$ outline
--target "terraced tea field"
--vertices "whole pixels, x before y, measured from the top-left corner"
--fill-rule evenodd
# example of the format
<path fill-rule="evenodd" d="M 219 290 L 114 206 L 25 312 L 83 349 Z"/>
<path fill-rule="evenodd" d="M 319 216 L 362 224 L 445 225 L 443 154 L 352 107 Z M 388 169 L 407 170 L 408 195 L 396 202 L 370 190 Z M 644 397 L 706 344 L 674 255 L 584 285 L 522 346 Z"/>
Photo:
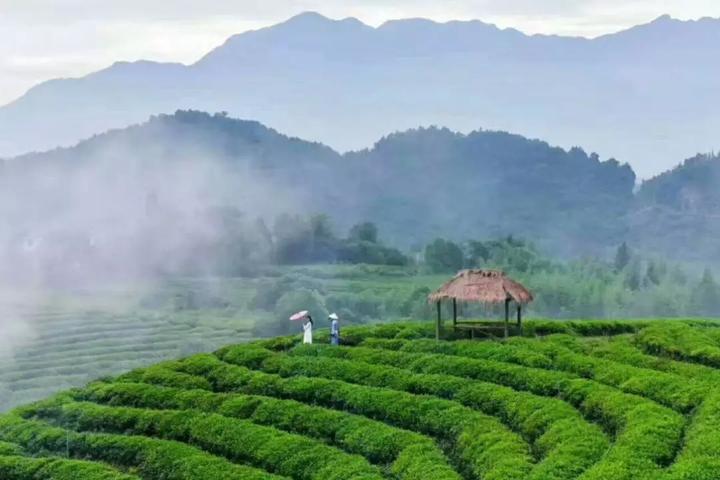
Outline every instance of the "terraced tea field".
<path fill-rule="evenodd" d="M 504 341 L 432 340 L 432 325 L 403 323 L 345 329 L 343 347 L 330 347 L 322 332 L 314 346 L 298 345 L 299 337 L 284 337 L 225 347 L 212 354 L 201 354 L 140 369 L 61 394 L 0 416 L 0 479 L 48 479 L 294 479 L 298 480 L 359 479 L 711 479 L 720 477 L 720 327 L 699 321 L 615 322 L 573 322 L 528 322 L 525 335 Z"/>
<path fill-rule="evenodd" d="M 101 376 L 117 374 L 138 367 L 203 351 L 211 351 L 226 344 L 248 341 L 258 334 L 252 331 L 255 321 L 266 322 L 280 317 L 275 312 L 256 308 L 251 304 L 257 289 L 287 274 L 292 281 L 341 299 L 348 294 L 363 294 L 363 298 L 405 300 L 417 287 L 438 285 L 444 280 L 443 276 L 409 276 L 403 271 L 391 276 L 374 275 L 362 269 L 341 266 L 284 268 L 274 276 L 252 278 L 198 278 L 176 279 L 161 285 L 124 285 L 86 291 L 27 297 L 15 293 L 0 297 L 0 318 L 20 316 L 20 322 L 30 326 L 27 338 L 13 346 L 9 354 L 3 351 L 4 341 L 0 333 L 0 413 L 14 406 L 44 398 L 61 390 L 83 385 Z M 379 317 L 388 315 L 371 305 L 369 309 Z M 298 288 L 294 282 L 284 286 L 290 291 Z M 282 294 L 274 291 L 271 296 L 276 299 Z M 2 309 L 11 306 L 9 315 Z"/>
<path fill-rule="evenodd" d="M 89 306 L 79 307 L 71 302 L 56 302 L 19 312 L 23 322 L 29 325 L 28 336 L 15 345 L 10 354 L 0 355 L 0 412 L 16 405 L 44 398 L 60 390 L 83 385 L 101 376 L 115 374 L 170 358 L 176 358 L 198 352 L 212 350 L 228 343 L 249 340 L 252 322 L 247 315 L 232 311 L 206 309 L 198 310 L 175 311 L 171 308 L 137 308 L 134 303 L 115 299 L 103 298 L 101 302 L 94 303 L 81 299 Z M 17 310 L 27 307 L 23 303 Z"/>

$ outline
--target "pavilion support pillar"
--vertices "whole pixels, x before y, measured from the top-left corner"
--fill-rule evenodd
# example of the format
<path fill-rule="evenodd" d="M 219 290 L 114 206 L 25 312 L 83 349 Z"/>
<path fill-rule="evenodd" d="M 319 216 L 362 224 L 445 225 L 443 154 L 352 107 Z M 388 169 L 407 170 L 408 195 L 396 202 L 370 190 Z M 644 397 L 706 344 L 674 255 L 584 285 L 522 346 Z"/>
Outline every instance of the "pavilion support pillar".
<path fill-rule="evenodd" d="M 522 305 L 518 303 L 517 306 L 517 320 L 516 318 L 517 323 L 517 327 L 520 334 L 522 333 Z"/>
<path fill-rule="evenodd" d="M 509 337 L 509 318 L 510 314 L 509 313 L 510 300 L 509 298 L 505 300 L 505 314 L 504 333 L 504 337 L 507 338 Z"/>
<path fill-rule="evenodd" d="M 453 300 L 453 328 L 454 330 L 457 325 L 457 301 L 454 297 Z"/>
<path fill-rule="evenodd" d="M 439 301 L 438 300 L 436 304 L 437 308 L 436 330 L 436 340 L 440 341 L 441 329 L 441 302 Z"/>

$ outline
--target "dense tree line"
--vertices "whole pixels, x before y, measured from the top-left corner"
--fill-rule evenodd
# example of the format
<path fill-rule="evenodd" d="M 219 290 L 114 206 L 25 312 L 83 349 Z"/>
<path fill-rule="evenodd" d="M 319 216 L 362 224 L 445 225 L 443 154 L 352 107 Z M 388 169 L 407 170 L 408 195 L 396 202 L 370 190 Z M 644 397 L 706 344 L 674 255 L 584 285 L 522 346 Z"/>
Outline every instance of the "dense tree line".
<path fill-rule="evenodd" d="M 498 268 L 521 279 L 537 293 L 537 300 L 531 307 L 534 313 L 551 317 L 714 316 L 720 315 L 720 287 L 708 267 L 700 274 L 692 269 L 653 257 L 646 257 L 635 251 L 624 242 L 618 246 L 612 261 L 594 258 L 566 261 L 553 260 L 541 254 L 534 244 L 512 237 L 497 240 L 481 241 L 476 240 L 461 244 L 438 238 L 425 248 L 425 268 L 434 273 L 452 273 L 462 268 Z"/>
<path fill-rule="evenodd" d="M 426 245 L 423 254 L 402 267 L 377 266 L 373 271 L 362 265 L 353 266 L 355 273 L 336 273 L 349 281 L 353 278 L 364 279 L 367 285 L 382 284 L 382 289 L 368 287 L 340 293 L 326 287 L 325 278 L 333 276 L 332 270 L 318 277 L 311 271 L 281 274 L 261 281 L 250 307 L 271 313 L 278 323 L 262 321 L 258 333 L 277 334 L 291 332 L 293 327 L 285 319 L 301 305 L 323 316 L 332 310 L 340 313 L 346 323 L 362 323 L 400 318 L 431 319 L 435 314 L 426 301 L 431 290 L 462 268 L 499 269 L 519 280 L 534 292 L 535 300 L 528 308 L 529 316 L 554 318 L 707 317 L 720 315 L 720 287 L 711 270 L 699 271 L 693 268 L 642 255 L 626 243 L 619 244 L 614 255 L 606 259 L 590 258 L 565 261 L 550 258 L 540 252 L 532 243 L 512 236 L 504 238 L 457 243 L 444 239 L 437 239 Z M 496 308 L 474 305 L 462 305 L 463 316 L 499 317 L 502 313 Z M 420 278 L 427 286 L 407 287 L 416 283 Z"/>

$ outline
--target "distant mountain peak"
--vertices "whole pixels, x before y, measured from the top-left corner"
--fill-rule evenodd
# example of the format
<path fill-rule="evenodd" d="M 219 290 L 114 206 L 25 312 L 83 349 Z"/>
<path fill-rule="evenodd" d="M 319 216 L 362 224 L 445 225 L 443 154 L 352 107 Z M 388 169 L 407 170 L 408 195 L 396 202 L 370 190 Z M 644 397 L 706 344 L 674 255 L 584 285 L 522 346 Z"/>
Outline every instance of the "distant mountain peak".
<path fill-rule="evenodd" d="M 665 14 L 658 17 L 650 23 L 663 23 L 679 21 L 668 14 Z"/>
<path fill-rule="evenodd" d="M 635 27 L 634 28 L 650 27 L 685 26 L 692 28 L 694 26 L 700 27 L 701 26 L 715 27 L 720 26 L 720 18 L 710 17 L 707 16 L 696 19 L 692 19 L 684 20 L 673 17 L 669 14 L 665 14 L 658 17 L 649 23 Z"/>
<path fill-rule="evenodd" d="M 317 12 L 311 11 L 305 11 L 289 18 L 289 19 L 280 24 L 305 24 L 322 23 L 335 22 L 335 20 L 329 18 Z"/>
<path fill-rule="evenodd" d="M 332 19 L 314 11 L 305 11 L 294 16 L 285 21 L 270 28 L 279 27 L 287 27 L 314 28 L 318 27 L 343 24 L 344 25 L 349 25 L 365 27 L 369 27 L 358 19 L 353 17 L 348 17 L 341 19 Z"/>

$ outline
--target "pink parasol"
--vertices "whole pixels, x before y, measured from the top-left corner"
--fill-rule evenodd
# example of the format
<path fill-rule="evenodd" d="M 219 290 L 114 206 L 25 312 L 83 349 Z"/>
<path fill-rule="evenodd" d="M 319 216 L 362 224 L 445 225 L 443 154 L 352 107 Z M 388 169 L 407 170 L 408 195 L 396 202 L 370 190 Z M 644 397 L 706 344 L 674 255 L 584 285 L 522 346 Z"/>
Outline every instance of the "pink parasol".
<path fill-rule="evenodd" d="M 308 317 L 309 312 L 306 310 L 295 313 L 291 316 L 290 316 L 289 320 L 291 321 L 295 321 L 302 320 Z"/>

